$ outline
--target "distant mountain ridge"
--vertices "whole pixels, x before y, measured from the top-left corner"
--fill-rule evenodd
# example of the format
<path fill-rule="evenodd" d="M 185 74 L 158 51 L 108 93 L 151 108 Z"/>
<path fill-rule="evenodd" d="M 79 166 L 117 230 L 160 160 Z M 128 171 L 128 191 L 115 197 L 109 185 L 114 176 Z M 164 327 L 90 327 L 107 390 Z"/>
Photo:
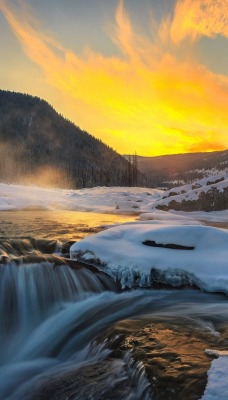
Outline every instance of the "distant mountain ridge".
<path fill-rule="evenodd" d="M 195 180 L 210 176 L 211 175 L 215 175 L 221 172 L 228 172 L 228 150 L 223 151 L 192 153 L 149 157 L 137 156 L 137 163 L 139 170 L 147 175 L 151 186 L 164 186 L 173 187 L 181 184 L 193 182 Z"/>
<path fill-rule="evenodd" d="M 132 181 L 133 167 L 126 159 L 96 138 L 81 129 L 59 114 L 45 101 L 39 98 L 24 94 L 0 90 L 0 180 L 5 182 L 18 183 L 34 183 L 53 186 L 75 188 L 98 186 L 127 186 Z M 137 172 L 138 184 L 144 184 L 143 176 Z M 133 175 L 136 176 L 136 170 Z"/>

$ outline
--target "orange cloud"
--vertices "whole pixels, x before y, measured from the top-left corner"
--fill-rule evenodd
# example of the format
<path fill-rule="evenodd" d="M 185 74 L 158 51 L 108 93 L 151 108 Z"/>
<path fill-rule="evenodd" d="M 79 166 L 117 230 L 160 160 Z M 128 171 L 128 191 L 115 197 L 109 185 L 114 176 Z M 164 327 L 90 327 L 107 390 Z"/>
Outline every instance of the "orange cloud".
<path fill-rule="evenodd" d="M 174 35 L 179 3 L 176 8 L 174 20 L 169 16 L 161 22 L 152 38 L 136 33 L 124 7 L 123 0 L 120 0 L 117 10 L 115 30 L 109 33 L 121 52 L 119 57 L 109 57 L 85 48 L 82 56 L 80 56 L 65 48 L 47 35 L 43 33 L 40 26 L 29 13 L 25 4 L 21 2 L 22 14 L 4 0 L 0 0 L 0 8 L 28 57 L 42 69 L 48 86 L 55 87 L 59 92 L 59 98 L 46 98 L 58 107 L 59 111 L 67 111 L 67 115 L 79 125 L 104 141 L 123 154 L 135 151 L 139 154 L 152 155 L 187 152 L 199 143 L 205 143 L 205 151 L 213 149 L 213 143 L 221 143 L 221 146 L 228 147 L 227 126 L 227 109 L 228 77 L 213 74 L 195 61 L 192 52 L 188 53 L 170 40 Z M 180 50 L 185 53 L 180 56 Z M 211 131 L 216 132 L 211 136 Z"/>
<path fill-rule="evenodd" d="M 219 143 L 212 141 L 214 142 L 206 141 L 201 141 L 189 147 L 188 151 L 191 152 L 203 152 L 205 151 L 205 147 L 208 151 L 221 151 L 226 149 L 226 147 L 222 144 L 218 142 Z"/>
<path fill-rule="evenodd" d="M 225 150 L 226 146 L 220 141 L 219 136 L 217 132 L 210 132 L 206 135 L 204 135 L 204 133 L 199 132 L 198 138 L 196 138 L 196 141 L 190 146 L 189 147 L 188 151 L 191 152 L 200 152 L 205 151 L 205 147 L 209 151 L 216 151 Z"/>
<path fill-rule="evenodd" d="M 228 7 L 227 0 L 178 0 L 177 4 L 176 4 L 174 17 L 171 28 L 171 36 L 174 42 L 178 43 L 188 36 L 194 40 L 200 35 L 211 37 L 213 37 L 219 34 L 228 37 Z"/>

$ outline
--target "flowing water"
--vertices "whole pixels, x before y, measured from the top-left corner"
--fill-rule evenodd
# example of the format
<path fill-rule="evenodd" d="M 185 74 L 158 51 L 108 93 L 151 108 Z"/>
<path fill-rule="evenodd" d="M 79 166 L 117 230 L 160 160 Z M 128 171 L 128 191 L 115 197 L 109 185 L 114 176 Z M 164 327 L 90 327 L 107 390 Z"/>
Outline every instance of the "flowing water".
<path fill-rule="evenodd" d="M 0 400 L 100 400 L 199 399 L 204 391 L 211 359 L 205 352 L 206 348 L 227 349 L 228 318 L 227 299 L 225 295 L 205 293 L 188 288 L 177 290 L 162 287 L 124 291 L 109 277 L 90 266 L 83 265 L 69 259 L 69 247 L 71 243 L 87 235 L 98 231 L 113 223 L 129 221 L 134 217 L 71 212 L 32 211 L 2 212 L 0 216 L 1 235 L 0 254 Z"/>

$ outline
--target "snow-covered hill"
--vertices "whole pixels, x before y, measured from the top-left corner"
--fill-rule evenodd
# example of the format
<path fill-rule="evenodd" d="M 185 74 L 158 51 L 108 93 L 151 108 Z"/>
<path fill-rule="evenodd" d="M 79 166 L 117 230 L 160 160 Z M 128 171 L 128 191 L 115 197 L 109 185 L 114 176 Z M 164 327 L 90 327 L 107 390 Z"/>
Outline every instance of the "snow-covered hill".
<path fill-rule="evenodd" d="M 184 211 L 216 211 L 228 209 L 228 173 L 220 173 L 220 174 L 211 176 L 197 181 L 191 184 L 179 186 L 167 191 L 163 193 L 162 199 L 158 199 L 154 204 L 155 208 L 163 210 L 171 210 L 169 209 Z"/>
<path fill-rule="evenodd" d="M 140 171 L 146 174 L 152 185 L 161 186 L 170 188 L 182 184 L 189 183 L 202 178 L 223 173 L 228 173 L 228 150 L 220 151 L 205 153 L 192 153 L 184 154 L 168 155 L 153 157 L 142 157 L 138 156 L 137 160 Z"/>

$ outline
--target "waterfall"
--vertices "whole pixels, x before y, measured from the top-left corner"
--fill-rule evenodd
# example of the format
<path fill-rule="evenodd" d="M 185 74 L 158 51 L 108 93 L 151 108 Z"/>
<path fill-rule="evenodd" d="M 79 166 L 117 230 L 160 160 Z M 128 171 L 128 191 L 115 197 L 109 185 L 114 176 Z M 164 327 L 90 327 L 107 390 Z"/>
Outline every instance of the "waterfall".
<path fill-rule="evenodd" d="M 63 381 L 68 381 L 69 377 L 84 373 L 89 368 L 94 374 L 98 365 L 102 372 L 100 385 L 108 388 L 107 380 L 113 375 L 113 386 L 122 388 L 122 382 L 126 383 L 124 391 L 120 396 L 124 399 L 137 399 L 136 392 L 140 393 L 149 386 L 144 373 L 139 366 L 122 359 L 109 359 L 111 351 L 107 348 L 107 343 L 97 343 L 93 340 L 108 327 L 119 320 L 142 313 L 145 308 L 149 306 L 150 297 L 139 291 L 120 293 L 116 293 L 117 289 L 113 281 L 85 268 L 75 270 L 66 265 L 56 266 L 47 262 L 17 265 L 13 262 L 0 266 L 0 338 L 1 342 L 0 359 L 0 398 L 6 400 L 39 399 L 39 390 L 47 390 L 53 381 L 61 386 Z M 87 390 L 85 385 L 74 388 L 76 400 L 79 393 Z"/>

